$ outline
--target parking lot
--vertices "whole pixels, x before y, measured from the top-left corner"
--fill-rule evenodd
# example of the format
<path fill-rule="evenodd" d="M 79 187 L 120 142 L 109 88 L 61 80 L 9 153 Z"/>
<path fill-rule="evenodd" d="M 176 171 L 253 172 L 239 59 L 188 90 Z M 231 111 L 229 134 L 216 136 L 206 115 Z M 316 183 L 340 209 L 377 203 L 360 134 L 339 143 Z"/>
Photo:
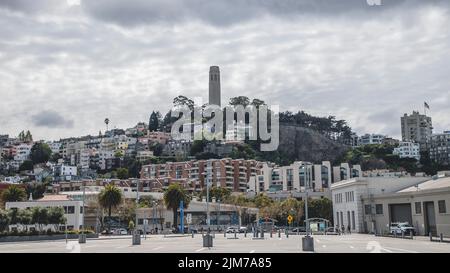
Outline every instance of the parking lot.
<path fill-rule="evenodd" d="M 175 236 L 151 235 L 146 238 L 142 237 L 141 245 L 132 245 L 131 236 L 117 236 L 110 238 L 88 239 L 86 244 L 78 244 L 77 240 L 69 240 L 66 244 L 66 240 L 34 242 L 0 243 L 0 253 L 119 253 L 127 253 L 131 252 L 146 253 L 298 253 L 302 252 L 302 235 L 291 235 L 287 239 L 284 234 L 279 239 L 276 233 L 271 239 L 268 235 L 263 239 L 252 239 L 249 233 L 246 238 L 243 234 L 237 234 L 238 239 L 234 239 L 234 234 L 229 234 L 225 238 L 223 233 L 215 235 L 213 248 L 202 248 L 202 234 L 196 234 L 193 238 L 189 236 Z M 415 237 L 414 240 L 397 238 L 379 237 L 363 234 L 353 234 L 349 235 L 314 235 L 315 253 L 427 253 L 450 252 L 450 243 L 430 242 L 427 237 Z"/>

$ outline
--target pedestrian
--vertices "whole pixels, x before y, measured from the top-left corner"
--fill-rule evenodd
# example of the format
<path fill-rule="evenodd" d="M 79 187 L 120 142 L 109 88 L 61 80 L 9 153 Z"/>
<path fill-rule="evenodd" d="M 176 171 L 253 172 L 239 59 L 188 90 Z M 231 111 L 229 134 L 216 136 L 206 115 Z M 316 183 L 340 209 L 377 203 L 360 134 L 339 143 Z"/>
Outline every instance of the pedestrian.
<path fill-rule="evenodd" d="M 351 229 L 350 225 L 348 225 L 347 230 L 350 235 L 351 233 Z"/>
<path fill-rule="evenodd" d="M 341 226 L 342 234 L 346 235 L 345 234 L 345 226 L 343 225 Z"/>

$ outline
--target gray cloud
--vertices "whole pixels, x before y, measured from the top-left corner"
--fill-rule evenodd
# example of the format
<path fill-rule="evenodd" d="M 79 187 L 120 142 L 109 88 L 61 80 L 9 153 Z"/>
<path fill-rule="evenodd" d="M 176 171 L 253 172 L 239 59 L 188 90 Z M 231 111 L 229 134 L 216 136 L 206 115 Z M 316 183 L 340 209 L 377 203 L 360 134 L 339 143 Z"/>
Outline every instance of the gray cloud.
<path fill-rule="evenodd" d="M 67 119 L 58 113 L 54 111 L 48 110 L 44 110 L 32 116 L 31 119 L 33 124 L 38 127 L 57 128 L 73 128 L 74 124 L 74 121 L 70 119 Z"/>
<path fill-rule="evenodd" d="M 420 1 L 428 4 L 415 5 L 416 1 L 397 1 L 392 5 L 382 7 L 348 6 L 347 1 L 334 0 L 335 8 L 313 8 L 327 1 L 290 1 L 311 6 L 300 12 L 298 8 L 286 9 L 287 1 L 267 1 L 257 7 L 254 1 L 207 1 L 216 4 L 223 16 L 211 14 L 209 6 L 197 7 L 201 1 L 186 1 L 193 5 L 189 8 L 177 1 L 141 1 L 128 1 L 84 1 L 78 10 L 52 7 L 30 9 L 19 5 L 5 7 L 5 1 L 0 2 L 0 99 L 0 133 L 16 134 L 24 128 L 29 128 L 35 137 L 54 138 L 97 133 L 105 128 L 102 120 L 107 117 L 111 120 L 110 127 L 129 127 L 140 121 L 147 121 L 152 110 L 168 111 L 173 97 L 180 94 L 207 99 L 209 65 L 219 65 L 221 69 L 223 102 L 238 95 L 260 98 L 273 104 L 279 104 L 281 110 L 303 110 L 316 115 L 334 115 L 340 119 L 346 119 L 358 133 L 380 133 L 398 136 L 400 131 L 400 114 L 423 109 L 423 100 L 430 103 L 435 132 L 450 128 L 449 90 L 448 73 L 450 69 L 450 19 L 448 5 L 440 1 Z M 36 105 L 44 105 L 64 118 L 54 130 L 48 130 L 49 126 L 41 126 L 25 115 Z M 230 13 L 236 10 L 242 10 L 241 16 Z M 181 19 L 172 18 L 181 12 Z"/>

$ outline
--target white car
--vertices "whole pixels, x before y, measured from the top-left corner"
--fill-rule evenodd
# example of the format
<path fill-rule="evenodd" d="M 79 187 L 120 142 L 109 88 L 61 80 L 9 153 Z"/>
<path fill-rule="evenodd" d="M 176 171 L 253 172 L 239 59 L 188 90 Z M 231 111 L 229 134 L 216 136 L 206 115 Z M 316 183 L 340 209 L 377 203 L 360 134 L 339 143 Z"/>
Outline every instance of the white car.
<path fill-rule="evenodd" d="M 118 229 L 116 229 L 115 232 L 115 234 L 120 235 L 127 235 L 128 233 L 128 231 L 126 229 L 122 228 Z"/>
<path fill-rule="evenodd" d="M 406 223 L 391 223 L 390 228 L 390 233 L 393 235 L 401 235 L 402 233 L 406 235 L 410 235 L 412 232 L 412 235 L 415 235 L 415 228 L 411 225 L 410 224 L 405 222 Z"/>
<path fill-rule="evenodd" d="M 226 229 L 226 233 L 239 233 L 239 228 L 237 227 L 229 227 Z"/>

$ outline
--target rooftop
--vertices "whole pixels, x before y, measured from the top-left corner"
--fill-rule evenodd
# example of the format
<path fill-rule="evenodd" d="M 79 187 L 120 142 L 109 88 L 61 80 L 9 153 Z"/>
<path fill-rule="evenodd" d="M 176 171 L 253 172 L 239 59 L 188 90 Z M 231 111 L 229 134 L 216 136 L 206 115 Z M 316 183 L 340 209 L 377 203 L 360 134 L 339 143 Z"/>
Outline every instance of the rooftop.
<path fill-rule="evenodd" d="M 420 183 L 414 186 L 409 187 L 402 190 L 398 191 L 398 193 L 415 192 L 419 191 L 432 190 L 446 188 L 450 188 L 450 177 L 440 177 L 442 178 L 433 179 Z"/>

